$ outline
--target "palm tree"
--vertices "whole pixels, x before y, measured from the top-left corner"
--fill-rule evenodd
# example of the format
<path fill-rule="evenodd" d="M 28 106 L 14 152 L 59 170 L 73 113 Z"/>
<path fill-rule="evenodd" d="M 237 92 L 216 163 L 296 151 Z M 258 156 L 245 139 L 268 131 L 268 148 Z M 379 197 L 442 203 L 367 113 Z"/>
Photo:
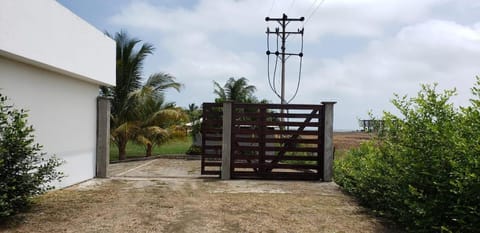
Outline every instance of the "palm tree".
<path fill-rule="evenodd" d="M 248 79 L 242 77 L 237 79 L 230 77 L 227 81 L 223 87 L 218 83 L 214 81 L 214 93 L 218 96 L 215 100 L 216 103 L 220 103 L 226 101 L 232 101 L 238 103 L 248 103 L 267 104 L 269 101 L 265 99 L 259 101 L 255 95 L 256 87 L 248 84 Z M 256 111 L 254 108 L 247 108 L 239 111 L 252 112 Z M 255 120 L 255 118 L 246 118 L 243 120 Z"/>
<path fill-rule="evenodd" d="M 111 121 L 111 139 L 117 146 L 119 150 L 119 159 L 122 160 L 126 158 L 126 146 L 128 141 L 132 138 L 136 131 L 136 127 L 132 122 L 136 121 L 139 117 L 136 111 L 137 100 L 130 95 L 142 87 L 142 74 L 144 61 L 148 55 L 152 54 L 154 50 L 154 46 L 148 43 L 143 43 L 140 39 L 132 38 L 124 31 L 116 33 L 113 37 L 107 33 L 107 35 L 113 38 L 116 42 L 116 87 L 101 87 L 101 94 L 112 98 Z M 173 88 L 179 90 L 181 84 L 175 82 L 173 77 L 166 74 L 158 73 L 149 77 L 164 77 L 162 78 L 152 78 L 148 85 L 153 87 L 158 93 L 162 93 L 166 88 Z"/>
<path fill-rule="evenodd" d="M 116 42 L 116 87 L 102 87 L 101 91 L 104 96 L 108 96 L 112 98 L 111 118 L 111 136 L 112 140 L 117 146 L 119 150 L 119 159 L 122 160 L 126 158 L 126 145 L 133 132 L 132 126 L 128 123 L 135 119 L 135 101 L 130 97 L 130 93 L 141 87 L 143 64 L 146 57 L 153 53 L 154 48 L 152 44 L 146 43 L 140 44 L 141 40 L 135 38 L 131 38 L 125 31 L 119 31 L 113 38 Z M 136 49 L 139 45 L 140 49 Z M 112 36 L 107 33 L 108 36 Z"/>
<path fill-rule="evenodd" d="M 170 136 L 169 128 L 173 125 L 177 124 L 185 119 L 186 116 L 182 110 L 178 108 L 175 108 L 173 103 L 165 103 L 164 98 L 164 93 L 165 89 L 173 88 L 179 91 L 182 85 L 174 81 L 176 79 L 168 74 L 159 73 L 151 75 L 145 84 L 139 89 L 131 93 L 131 98 L 135 100 L 136 104 L 135 112 L 137 117 L 136 121 L 132 122 L 131 138 L 137 143 L 145 146 L 146 156 L 151 156 L 153 147 L 162 143 L 168 140 Z"/>
<path fill-rule="evenodd" d="M 189 118 L 189 121 L 193 123 L 198 120 L 201 116 L 201 109 L 194 103 L 190 103 L 192 104 L 189 104 L 187 109 L 185 110 Z"/>
<path fill-rule="evenodd" d="M 218 83 L 214 80 L 214 93 L 219 97 L 215 99 L 215 102 L 233 101 L 243 103 L 249 103 L 258 102 L 254 94 L 256 87 L 253 85 L 248 85 L 248 79 L 243 77 L 236 79 L 231 76 L 223 87 Z"/>

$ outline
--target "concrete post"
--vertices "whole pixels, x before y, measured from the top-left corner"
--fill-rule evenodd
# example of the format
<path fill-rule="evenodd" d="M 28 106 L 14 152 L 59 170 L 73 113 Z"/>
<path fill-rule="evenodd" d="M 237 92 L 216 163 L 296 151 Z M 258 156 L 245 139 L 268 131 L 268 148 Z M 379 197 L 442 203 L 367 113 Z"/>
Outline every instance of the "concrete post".
<path fill-rule="evenodd" d="M 107 178 L 107 170 L 109 162 L 109 158 L 110 126 L 110 99 L 105 97 L 97 97 L 97 137 L 96 160 L 96 178 Z"/>
<path fill-rule="evenodd" d="M 321 102 L 324 106 L 324 148 L 323 165 L 323 169 L 322 180 L 325 182 L 331 182 L 333 174 L 333 118 L 334 114 L 333 109 L 333 105 L 337 102 Z"/>
<path fill-rule="evenodd" d="M 229 180 L 231 177 L 231 137 L 232 115 L 232 102 L 228 101 L 223 103 L 223 116 L 222 139 L 222 156 L 221 175 L 221 179 L 225 180 Z"/>

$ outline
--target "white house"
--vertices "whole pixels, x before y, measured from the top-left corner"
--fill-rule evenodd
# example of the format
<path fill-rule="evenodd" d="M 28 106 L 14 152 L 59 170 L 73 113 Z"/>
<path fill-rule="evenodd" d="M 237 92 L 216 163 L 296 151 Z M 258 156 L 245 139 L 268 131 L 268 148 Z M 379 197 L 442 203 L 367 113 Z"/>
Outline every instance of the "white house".
<path fill-rule="evenodd" d="M 34 126 L 36 141 L 44 146 L 43 150 L 49 154 L 55 154 L 66 162 L 60 169 L 67 175 L 57 187 L 63 187 L 89 179 L 95 176 L 97 116 L 97 99 L 100 85 L 115 85 L 115 42 L 111 39 L 54 0 L 0 0 L 0 93 L 7 96 L 16 108 L 23 108 L 29 110 L 28 122 Z"/>

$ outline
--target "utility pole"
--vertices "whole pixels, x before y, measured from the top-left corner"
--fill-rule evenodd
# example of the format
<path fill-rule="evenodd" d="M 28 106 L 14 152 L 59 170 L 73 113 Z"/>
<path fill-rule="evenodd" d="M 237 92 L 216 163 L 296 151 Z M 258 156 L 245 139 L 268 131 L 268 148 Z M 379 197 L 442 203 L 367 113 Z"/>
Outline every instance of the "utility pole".
<path fill-rule="evenodd" d="M 286 31 L 286 28 L 289 23 L 293 21 L 304 21 L 304 17 L 296 18 L 290 18 L 285 14 L 283 14 L 282 18 L 274 18 L 266 17 L 264 21 L 276 21 L 280 24 L 281 30 L 277 27 L 275 31 L 271 31 L 268 27 L 266 33 L 269 34 L 276 34 L 281 40 L 281 53 L 278 50 L 273 53 L 277 56 L 281 55 L 281 62 L 282 66 L 281 75 L 281 104 L 286 104 L 285 93 L 285 64 L 286 60 L 289 56 L 294 55 L 302 57 L 303 53 L 302 52 L 298 53 L 286 53 L 286 41 L 289 35 L 294 34 L 299 34 L 303 35 L 305 29 L 297 29 L 297 31 Z M 266 54 L 268 55 L 272 54 L 271 50 L 267 50 Z"/>

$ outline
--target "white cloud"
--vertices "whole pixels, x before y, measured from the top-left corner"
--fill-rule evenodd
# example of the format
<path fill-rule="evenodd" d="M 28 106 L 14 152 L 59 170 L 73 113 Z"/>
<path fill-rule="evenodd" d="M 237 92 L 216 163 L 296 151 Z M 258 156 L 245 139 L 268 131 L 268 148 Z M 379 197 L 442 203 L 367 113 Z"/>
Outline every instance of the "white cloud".
<path fill-rule="evenodd" d="M 181 70 L 182 74 L 190 76 L 192 75 L 209 76 L 218 76 L 236 74 L 247 76 L 255 75 L 255 67 L 252 66 L 251 59 L 245 59 L 251 56 L 248 52 L 244 53 L 236 53 L 227 50 L 223 50 L 211 43 L 206 35 L 201 33 L 190 33 L 188 34 L 179 34 L 176 36 L 168 38 L 163 41 L 163 47 L 167 49 L 172 55 L 175 61 L 169 68 L 177 70 Z"/>
<path fill-rule="evenodd" d="M 412 0 L 390 0 L 386 1 L 368 0 L 350 1 L 352 0 L 341 0 L 339 1 L 326 1 L 318 10 L 314 16 L 310 19 L 307 37 L 307 39 L 314 40 L 326 35 L 360 36 L 361 37 L 377 37 L 383 35 L 390 28 L 398 25 L 412 23 L 427 18 L 433 6 L 445 1 L 431 0 L 424 0 L 420 1 Z"/>
<path fill-rule="evenodd" d="M 186 9 L 181 7 L 171 8 L 162 7 L 145 1 L 139 2 L 134 1 L 119 13 L 110 18 L 111 22 L 118 24 L 149 29 L 155 29 L 170 33 L 190 31 L 215 32 L 222 31 L 235 31 L 239 33 L 257 33 L 264 30 L 263 18 L 262 16 L 266 10 L 267 5 L 265 1 L 257 1 L 253 0 L 243 1 L 233 1 L 231 0 L 223 1 L 201 0 L 196 6 L 191 9 Z"/>
<path fill-rule="evenodd" d="M 305 75 L 307 85 L 302 86 L 305 93 L 303 101 L 316 94 L 323 93 L 329 97 L 341 100 L 338 106 L 341 114 L 347 114 L 353 110 L 360 116 L 365 115 L 369 109 L 376 109 L 379 114 L 381 109 L 392 109 L 387 100 L 392 97 L 393 93 L 414 95 L 419 89 L 419 83 L 432 83 L 437 82 L 441 88 L 457 88 L 459 95 L 455 100 L 457 104 L 466 105 L 470 96 L 469 89 L 474 82 L 474 76 L 480 74 L 480 66 L 478 62 L 480 58 L 480 33 L 472 27 L 460 25 L 452 22 L 436 20 L 430 20 L 425 22 L 405 27 L 394 36 L 380 41 L 372 41 L 365 50 L 357 54 L 348 56 L 340 60 L 322 59 L 315 69 L 308 69 Z M 315 67 L 311 63 L 308 67 Z"/>
<path fill-rule="evenodd" d="M 336 128 L 356 128 L 356 117 L 365 116 L 369 108 L 379 114 L 383 109 L 392 110 L 388 102 L 393 93 L 414 95 L 418 90 L 420 83 L 438 82 L 442 88 L 458 87 L 460 95 L 456 102 L 465 104 L 475 75 L 480 73 L 480 23 L 466 24 L 444 19 L 433 19 L 435 6 L 462 4 L 456 1 L 438 0 L 397 0 L 385 1 L 363 0 L 353 1 L 341 0 L 327 0 L 307 24 L 306 37 L 312 51 L 322 43 L 322 38 L 337 35 L 355 39 L 361 36 L 365 41 L 365 47 L 338 57 L 324 57 L 320 54 L 306 53 L 300 93 L 295 103 L 317 103 L 323 100 L 337 100 Z M 246 41 L 257 40 L 263 42 L 266 24 L 263 19 L 270 9 L 272 1 L 246 0 L 242 1 L 224 0 L 201 0 L 192 8 L 173 7 L 167 8 L 147 2 L 133 1 L 110 20 L 116 25 L 147 31 L 155 35 L 156 41 L 151 41 L 159 48 L 159 52 L 168 54 L 169 61 L 162 65 L 161 69 L 172 73 L 188 86 L 181 94 L 171 93 L 171 98 L 183 106 L 193 102 L 199 103 L 213 100 L 213 79 L 222 82 L 231 76 L 246 76 L 258 89 L 258 96 L 276 100 L 266 81 L 266 58 L 264 53 L 251 49 L 239 50 L 253 46 Z M 292 9 L 285 11 L 291 16 L 308 16 L 312 1 L 296 1 Z M 296 84 L 296 67 L 292 59 L 287 84 L 287 92 L 291 95 Z M 271 16 L 280 15 L 282 9 L 288 9 L 292 2 L 276 0 Z M 235 43 L 216 43 L 227 37 Z M 468 12 L 468 7 L 462 6 L 463 12 Z M 343 44 L 331 44 L 341 48 Z"/>
<path fill-rule="evenodd" d="M 293 6 L 291 1 L 275 1 L 269 17 L 281 17 L 281 13 L 286 13 L 291 17 L 305 16 L 308 20 L 309 32 L 306 38 L 317 39 L 322 35 L 331 34 L 372 37 L 383 34 L 385 27 L 389 27 L 393 24 L 399 24 L 410 23 L 428 16 L 432 7 L 446 0 L 424 0 L 420 1 L 414 0 L 345 0 L 325 1 L 310 19 L 310 17 L 316 6 L 322 1 L 310 0 L 296 1 Z M 179 7 L 169 8 L 146 1 L 133 1 L 118 14 L 110 18 L 111 22 L 122 25 L 160 30 L 166 32 L 196 31 L 209 32 L 227 31 L 233 33 L 256 36 L 265 30 L 264 18 L 270 11 L 272 1 L 245 0 L 241 1 L 233 0 L 200 0 L 193 8 L 189 9 Z M 276 26 L 274 21 L 269 25 Z M 302 23 L 297 24 L 300 28 Z"/>

